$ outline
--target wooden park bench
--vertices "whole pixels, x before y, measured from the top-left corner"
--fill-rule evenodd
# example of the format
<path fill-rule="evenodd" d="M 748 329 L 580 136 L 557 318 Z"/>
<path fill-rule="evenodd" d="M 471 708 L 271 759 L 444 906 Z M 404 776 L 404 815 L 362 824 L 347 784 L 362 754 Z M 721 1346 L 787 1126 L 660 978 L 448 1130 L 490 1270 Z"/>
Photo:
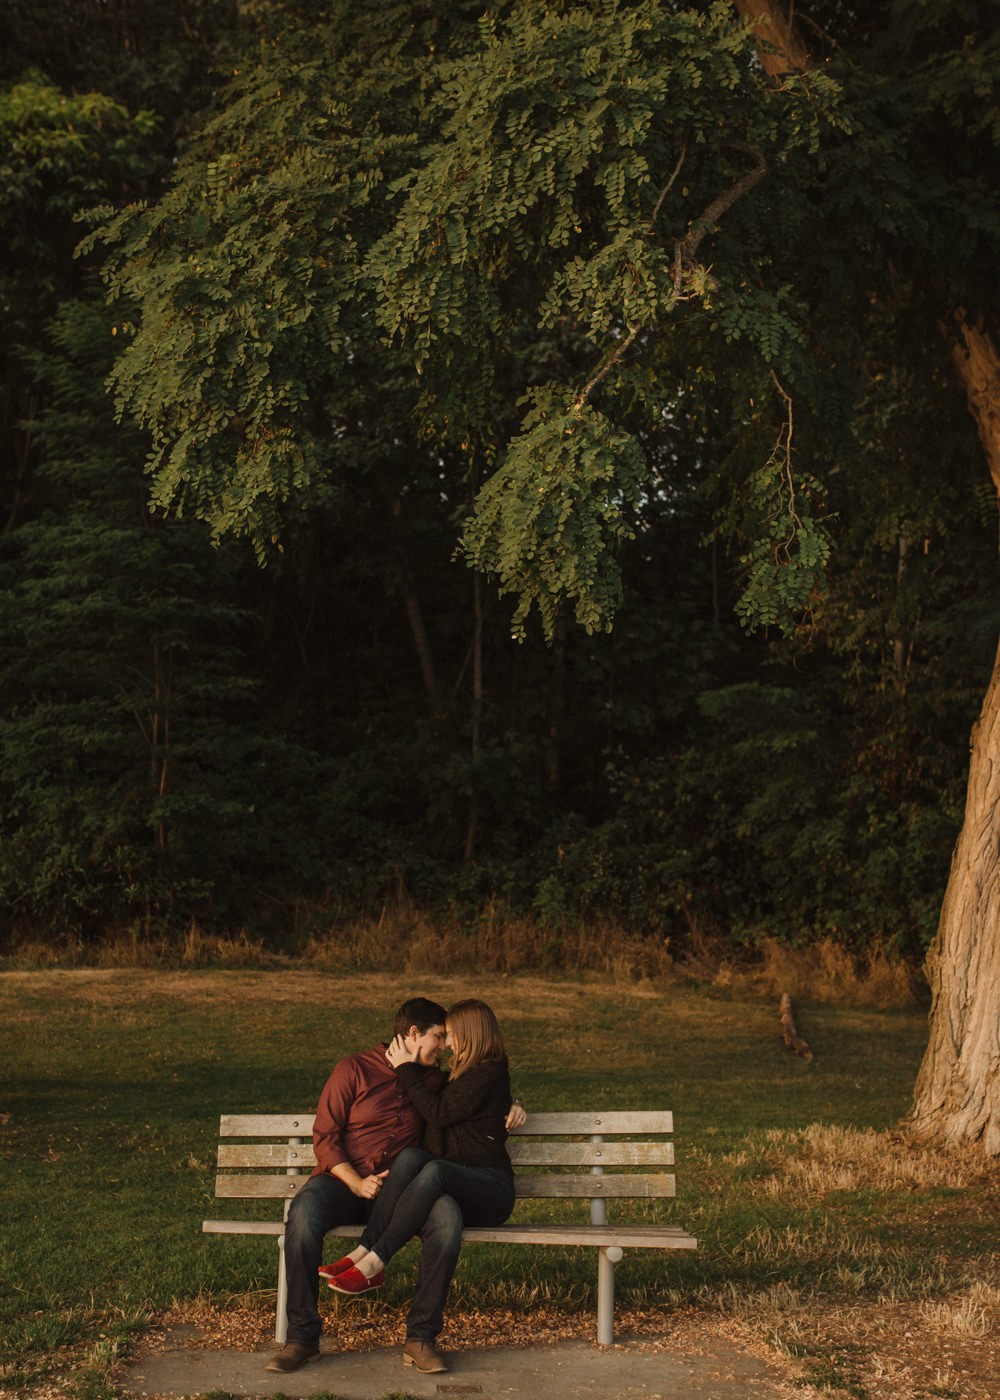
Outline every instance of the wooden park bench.
<path fill-rule="evenodd" d="M 537 1223 L 512 1220 L 501 1226 L 465 1228 L 465 1241 L 594 1247 L 598 1252 L 597 1341 L 604 1346 L 613 1342 L 614 1268 L 626 1249 L 695 1249 L 698 1241 L 679 1226 L 639 1224 L 607 1219 L 607 1200 L 672 1198 L 675 1194 L 673 1143 L 663 1139 L 674 1131 L 671 1111 L 534 1113 L 506 1144 L 515 1169 L 517 1199 L 572 1200 L 589 1203 L 589 1219 L 571 1223 Z M 282 1220 L 204 1220 L 203 1232 L 277 1236 L 280 1249 L 275 1340 L 285 1342 L 287 1293 L 283 1244 L 284 1221 L 291 1200 L 315 1165 L 312 1144 L 312 1114 L 300 1115 L 225 1115 L 221 1118 L 216 1197 L 231 1199 L 283 1202 Z M 331 1232 L 336 1237 L 359 1237 L 362 1226 L 343 1226 Z"/>

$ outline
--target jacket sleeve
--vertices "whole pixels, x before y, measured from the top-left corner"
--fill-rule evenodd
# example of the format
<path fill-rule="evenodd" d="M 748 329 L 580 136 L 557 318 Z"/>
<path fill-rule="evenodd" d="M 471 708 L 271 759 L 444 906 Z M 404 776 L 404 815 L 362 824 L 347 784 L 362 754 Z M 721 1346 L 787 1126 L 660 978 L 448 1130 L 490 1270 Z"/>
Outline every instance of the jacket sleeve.
<path fill-rule="evenodd" d="M 349 1114 L 357 1092 L 356 1073 L 350 1059 L 337 1064 L 332 1071 L 322 1092 L 316 1113 L 313 1131 L 313 1143 L 317 1164 L 326 1173 L 333 1167 L 350 1160 L 345 1149 L 345 1135 Z"/>
<path fill-rule="evenodd" d="M 498 1061 L 480 1065 L 455 1080 L 449 1079 L 438 1093 L 428 1089 L 416 1065 L 410 1062 L 398 1066 L 396 1072 L 406 1093 L 428 1125 L 437 1128 L 444 1128 L 467 1121 L 504 1091 L 501 1086 L 506 1077 L 506 1067 Z"/>

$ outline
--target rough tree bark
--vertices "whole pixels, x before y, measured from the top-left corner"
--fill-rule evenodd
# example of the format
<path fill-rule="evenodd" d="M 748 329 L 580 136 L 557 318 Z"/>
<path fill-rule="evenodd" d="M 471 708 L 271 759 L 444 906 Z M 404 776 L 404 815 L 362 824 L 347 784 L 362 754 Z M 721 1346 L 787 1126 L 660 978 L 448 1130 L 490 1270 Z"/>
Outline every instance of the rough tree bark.
<path fill-rule="evenodd" d="M 960 338 L 956 340 L 945 330 L 951 347 L 952 362 L 965 391 L 970 410 L 976 422 L 994 485 L 1000 494 L 1000 393 L 1000 355 L 982 315 L 971 317 L 962 309 L 954 312 Z"/>
<path fill-rule="evenodd" d="M 972 740 L 972 754 L 964 822 L 956 845 L 937 932 L 925 965 L 932 992 L 929 1044 L 917 1079 L 911 1123 L 922 1134 L 955 1143 L 980 1143 L 989 1154 L 1000 1154 L 1000 650 Z M 1000 494 L 1000 355 L 983 316 L 956 310 L 957 335 L 947 331 L 953 362 L 981 438 L 992 479 Z M 794 8 L 777 0 L 733 0 L 738 13 L 753 24 L 763 41 L 759 57 L 766 72 L 778 81 L 782 73 L 808 70 L 812 61 L 794 20 Z"/>
<path fill-rule="evenodd" d="M 927 972 L 933 991 L 929 1042 L 917 1080 L 912 1124 L 919 1132 L 953 1142 L 979 1142 L 989 1154 L 1000 1154 L 1000 649 L 979 720 L 973 729 L 970 775 L 964 822 L 955 848 L 937 933 L 928 955 Z"/>
<path fill-rule="evenodd" d="M 812 67 L 812 57 L 794 18 L 794 5 L 787 5 L 778 0 L 734 0 L 735 8 L 742 17 L 753 24 L 756 37 L 760 42 L 758 53 L 762 68 L 772 78 L 791 71 L 804 72 Z"/>
<path fill-rule="evenodd" d="M 929 1043 L 917 1078 L 912 1124 L 921 1133 L 954 1142 L 979 1142 L 990 1155 L 1000 1154 L 1000 648 L 972 741 L 969 784 L 963 825 L 955 849 L 938 928 L 925 968 L 932 990 Z M 955 312 L 962 340 L 951 343 L 953 361 L 977 426 L 1000 505 L 1000 356 L 983 319 Z"/>

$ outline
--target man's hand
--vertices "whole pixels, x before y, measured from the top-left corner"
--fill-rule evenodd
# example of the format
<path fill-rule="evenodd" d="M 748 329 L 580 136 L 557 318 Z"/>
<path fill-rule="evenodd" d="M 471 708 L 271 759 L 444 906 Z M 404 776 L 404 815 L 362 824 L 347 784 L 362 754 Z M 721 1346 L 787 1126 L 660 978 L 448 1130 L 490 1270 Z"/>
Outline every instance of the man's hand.
<path fill-rule="evenodd" d="M 387 1170 L 377 1174 L 371 1174 L 365 1177 L 358 1177 L 357 1184 L 352 1187 L 354 1194 L 363 1199 L 374 1200 L 378 1195 L 384 1180 L 388 1174 Z"/>
<path fill-rule="evenodd" d="M 508 1131 L 521 1126 L 526 1122 L 527 1118 L 526 1112 L 520 1100 L 516 1099 L 512 1102 L 505 1121 L 505 1126 Z"/>
<path fill-rule="evenodd" d="M 385 1052 L 386 1058 L 394 1069 L 404 1063 L 417 1061 L 417 1050 L 408 1048 L 404 1037 L 397 1034 Z"/>
<path fill-rule="evenodd" d="M 371 1200 L 376 1198 L 385 1177 L 388 1173 L 388 1169 L 378 1174 L 372 1174 L 362 1177 L 349 1162 L 341 1162 L 328 1169 L 330 1174 L 341 1180 L 353 1194 L 363 1199 Z"/>

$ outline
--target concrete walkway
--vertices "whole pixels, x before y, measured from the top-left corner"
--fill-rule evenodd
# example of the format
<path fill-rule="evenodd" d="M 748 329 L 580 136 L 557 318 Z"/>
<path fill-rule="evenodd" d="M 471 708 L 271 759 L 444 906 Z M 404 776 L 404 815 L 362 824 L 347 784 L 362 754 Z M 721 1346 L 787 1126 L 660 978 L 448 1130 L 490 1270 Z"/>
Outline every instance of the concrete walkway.
<path fill-rule="evenodd" d="M 274 1345 L 257 1353 L 184 1347 L 130 1361 L 115 1379 L 131 1395 L 150 1397 L 192 1397 L 214 1391 L 244 1397 L 286 1396 L 296 1400 L 322 1392 L 339 1400 L 380 1400 L 410 1396 L 420 1400 L 465 1396 L 489 1400 L 577 1400 L 577 1396 L 601 1400 L 770 1400 L 781 1392 L 778 1377 L 766 1363 L 725 1342 L 715 1340 L 705 1354 L 683 1355 L 627 1343 L 606 1350 L 577 1340 L 523 1348 L 492 1347 L 448 1353 L 449 1372 L 426 1376 L 403 1366 L 401 1348 L 360 1353 L 324 1353 L 297 1372 L 285 1376 L 264 1371 L 264 1364 Z"/>

